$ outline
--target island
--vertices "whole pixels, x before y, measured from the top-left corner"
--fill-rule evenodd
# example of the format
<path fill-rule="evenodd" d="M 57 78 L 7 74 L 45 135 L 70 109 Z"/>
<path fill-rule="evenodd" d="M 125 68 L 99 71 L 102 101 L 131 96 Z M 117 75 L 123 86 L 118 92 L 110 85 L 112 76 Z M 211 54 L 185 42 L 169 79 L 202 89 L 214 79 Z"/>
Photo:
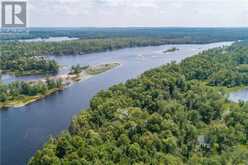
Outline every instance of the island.
<path fill-rule="evenodd" d="M 170 48 L 162 52 L 165 53 L 166 53 L 178 51 L 181 49 L 174 47 L 172 48 Z"/>
<path fill-rule="evenodd" d="M 102 64 L 90 66 L 84 66 L 76 65 L 78 66 L 73 66 L 70 72 L 66 74 L 52 76 L 38 80 L 33 81 L 21 82 L 17 81 L 7 85 L 7 84 L 0 83 L 0 109 L 3 109 L 13 107 L 21 107 L 41 99 L 53 94 L 59 91 L 61 91 L 77 82 L 85 80 L 112 69 L 120 65 L 119 63 L 111 63 L 107 64 Z"/>

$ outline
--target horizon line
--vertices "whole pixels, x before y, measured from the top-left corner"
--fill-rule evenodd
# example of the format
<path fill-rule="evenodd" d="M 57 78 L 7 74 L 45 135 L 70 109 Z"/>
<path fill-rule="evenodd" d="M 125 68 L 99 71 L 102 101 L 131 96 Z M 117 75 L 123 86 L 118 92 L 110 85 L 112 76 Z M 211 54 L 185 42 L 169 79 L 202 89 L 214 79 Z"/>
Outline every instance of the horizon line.
<path fill-rule="evenodd" d="M 248 28 L 248 24 L 247 26 L 35 26 L 25 27 L 28 28 Z M 2 28 L 1 26 L 0 28 Z"/>

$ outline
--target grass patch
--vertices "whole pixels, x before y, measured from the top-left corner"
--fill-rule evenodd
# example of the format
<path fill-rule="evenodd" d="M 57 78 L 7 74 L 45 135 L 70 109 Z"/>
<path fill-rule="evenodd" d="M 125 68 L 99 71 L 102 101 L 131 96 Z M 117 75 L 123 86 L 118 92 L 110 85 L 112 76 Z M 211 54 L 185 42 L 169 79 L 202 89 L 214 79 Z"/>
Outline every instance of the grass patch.
<path fill-rule="evenodd" d="M 110 64 L 104 64 L 91 67 L 90 67 L 85 70 L 87 74 L 92 75 L 94 75 L 102 73 L 114 68 L 115 67 L 119 66 L 121 64 L 117 63 L 114 63 Z"/>

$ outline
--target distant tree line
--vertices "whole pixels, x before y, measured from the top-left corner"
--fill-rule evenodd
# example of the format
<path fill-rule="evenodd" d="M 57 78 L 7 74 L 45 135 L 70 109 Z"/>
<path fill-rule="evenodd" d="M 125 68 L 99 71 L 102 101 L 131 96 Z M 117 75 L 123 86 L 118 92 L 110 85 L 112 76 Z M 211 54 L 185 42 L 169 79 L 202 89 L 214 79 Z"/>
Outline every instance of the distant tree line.
<path fill-rule="evenodd" d="M 11 35 L 1 35 L 1 41 L 6 40 L 32 39 L 37 38 L 62 37 L 74 37 L 82 39 L 111 38 L 141 37 L 154 38 L 174 39 L 174 43 L 178 43 L 178 41 L 186 40 L 191 43 L 207 43 L 223 41 L 231 41 L 244 40 L 248 38 L 248 28 L 162 28 L 164 27 L 159 28 L 155 28 L 151 27 L 151 28 L 138 27 L 136 28 L 29 28 L 29 33 L 25 34 L 15 35 L 9 36 Z"/>
<path fill-rule="evenodd" d="M 9 72 L 13 72 L 14 74 L 22 76 L 22 75 L 45 74 L 55 74 L 59 71 L 59 66 L 54 60 L 50 60 L 46 57 L 50 55 L 82 55 L 88 53 L 107 51 L 110 51 L 123 48 L 132 47 L 146 46 L 168 44 L 174 43 L 175 41 L 179 43 L 191 43 L 185 39 L 167 39 L 157 38 L 134 37 L 130 38 L 118 38 L 96 39 L 85 39 L 69 41 L 53 42 L 33 42 L 29 43 L 25 42 L 0 42 L 0 48 L 1 52 L 0 57 L 0 70 Z"/>

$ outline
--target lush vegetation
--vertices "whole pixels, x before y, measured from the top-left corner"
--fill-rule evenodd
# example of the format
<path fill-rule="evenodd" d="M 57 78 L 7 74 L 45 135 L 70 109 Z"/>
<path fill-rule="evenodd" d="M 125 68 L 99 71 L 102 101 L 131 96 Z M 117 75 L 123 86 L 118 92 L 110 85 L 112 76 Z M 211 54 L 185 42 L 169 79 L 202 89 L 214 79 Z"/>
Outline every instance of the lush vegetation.
<path fill-rule="evenodd" d="M 96 52 L 105 51 L 109 51 L 122 48 L 139 46 L 158 45 L 169 43 L 174 41 L 171 40 L 152 38 L 147 39 L 143 38 L 112 38 L 110 39 L 87 39 L 71 41 L 53 42 L 34 42 L 30 43 L 12 42 L 5 42 L 0 44 L 1 53 L 0 58 L 0 70 L 3 70 L 3 72 L 11 72 L 18 76 L 38 74 L 56 74 L 59 68 L 58 64 L 53 60 L 45 58 L 48 55 L 69 55 L 82 54 Z"/>
<path fill-rule="evenodd" d="M 30 56 L 26 56 L 22 54 L 15 55 L 2 52 L 1 51 L 2 55 L 0 57 L 0 70 L 2 70 L 4 72 L 10 72 L 16 75 L 17 76 L 31 75 L 42 74 L 55 74 L 57 73 L 59 69 L 59 65 L 53 60 L 49 60 L 43 57 Z"/>
<path fill-rule="evenodd" d="M 16 43 L 12 42 L 13 43 L 1 43 L 0 46 L 1 53 L 0 56 L 0 69 L 4 72 L 9 72 L 13 73 L 18 76 L 26 75 L 41 74 L 56 74 L 58 71 L 59 67 L 57 63 L 53 60 L 50 60 L 43 56 L 38 52 L 40 48 L 38 47 L 28 50 L 28 47 L 23 44 Z"/>
<path fill-rule="evenodd" d="M 176 165 L 185 164 L 196 165 L 200 164 L 205 165 L 246 164 L 248 160 L 248 105 L 244 103 L 237 104 L 229 102 L 215 86 L 227 86 L 248 85 L 242 78 L 238 83 L 237 78 L 247 77 L 248 51 L 248 43 L 239 43 L 227 48 L 215 49 L 204 52 L 199 55 L 185 60 L 180 64 L 173 63 L 144 73 L 139 78 L 128 81 L 124 84 L 115 85 L 108 90 L 101 92 L 91 100 L 90 108 L 82 112 L 73 119 L 69 129 L 56 138 L 51 138 L 44 148 L 36 153 L 29 163 L 30 165 L 71 164 L 75 165 L 84 164 L 104 164 L 108 165 L 115 164 L 163 164 Z M 226 77 L 224 83 L 216 74 L 222 75 L 222 70 L 229 73 L 231 71 L 235 72 L 234 76 L 230 76 Z"/>
<path fill-rule="evenodd" d="M 174 43 L 180 43 L 184 42 L 195 43 L 206 43 L 222 41 L 229 41 L 242 40 L 247 39 L 248 35 L 248 28 L 30 28 L 27 33 L 9 36 L 11 35 L 1 35 L 1 40 L 12 40 L 25 39 L 38 38 L 61 37 L 66 36 L 70 37 L 74 37 L 82 39 L 108 38 L 129 37 L 148 37 L 169 39 L 173 39 Z"/>
<path fill-rule="evenodd" d="M 92 75 L 96 75 L 107 71 L 116 67 L 120 65 L 119 63 L 112 63 L 108 64 L 102 64 L 95 66 L 89 67 L 85 70 L 87 74 Z"/>
<path fill-rule="evenodd" d="M 97 39 L 86 39 L 66 41 L 56 42 L 33 42 L 29 43 L 23 42 L 5 42 L 0 45 L 1 51 L 2 49 L 2 53 L 7 55 L 12 54 L 17 55 L 21 54 L 22 55 L 36 56 L 47 55 L 64 55 L 83 54 L 88 53 L 105 51 L 109 51 L 122 48 L 140 46 L 159 45 L 172 43 L 176 42 L 172 39 L 153 38 L 135 37 L 130 38 L 119 38 Z M 183 41 L 179 43 L 191 43 Z"/>
<path fill-rule="evenodd" d="M 71 68 L 71 70 L 69 74 L 73 75 L 74 74 L 79 74 L 84 70 L 88 69 L 89 67 L 89 65 L 85 66 L 80 66 L 78 63 L 77 65 L 73 65 Z"/>
<path fill-rule="evenodd" d="M 86 28 L 57 28 L 53 29 L 45 28 L 31 28 L 28 33 L 24 35 L 2 36 L 0 44 L 1 53 L 0 58 L 0 70 L 15 73 L 17 76 L 39 74 L 57 74 L 59 66 L 54 60 L 49 60 L 44 56 L 51 55 L 55 55 L 82 54 L 95 52 L 106 51 L 129 47 L 144 46 L 168 44 L 193 44 L 208 43 L 222 41 L 242 40 L 248 37 L 248 28 L 167 28 L 94 28 L 90 29 Z M 80 38 L 79 40 L 56 42 L 40 42 L 22 43 L 15 41 L 19 39 L 27 39 L 41 37 L 39 38 L 59 37 L 63 36 L 74 37 Z"/>
<path fill-rule="evenodd" d="M 2 108 L 17 107 L 26 105 L 33 102 L 50 95 L 58 91 L 62 90 L 72 84 L 83 79 L 86 79 L 87 77 L 97 75 L 112 69 L 120 65 L 119 63 L 111 63 L 107 64 L 102 64 L 91 66 L 88 65 L 86 66 L 75 65 L 71 67 L 71 71 L 66 75 L 58 75 L 39 80 L 32 81 L 28 82 L 20 81 L 13 82 L 9 84 L 5 84 L 0 82 L 0 109 Z"/>
<path fill-rule="evenodd" d="M 109 51 L 122 48 L 140 46 L 159 45 L 171 43 L 175 41 L 172 39 L 148 38 L 111 38 L 107 39 L 86 39 L 69 41 L 55 42 L 34 42 L 30 43 L 20 42 L 8 42 L 0 43 L 1 54 L 0 57 L 0 70 L 13 73 L 20 76 L 24 75 L 41 74 L 56 74 L 59 68 L 58 64 L 53 60 L 46 58 L 49 55 L 70 55 L 90 53 L 94 52 Z"/>
<path fill-rule="evenodd" d="M 197 56 L 184 60 L 181 65 L 182 65 L 183 74 L 185 75 L 186 79 L 195 79 L 200 80 L 207 81 L 209 85 L 216 86 L 224 86 L 231 87 L 243 85 L 247 86 L 248 84 L 248 46 L 247 42 L 243 42 L 241 43 L 237 43 L 230 47 L 213 49 L 202 53 L 202 55 Z"/>
<path fill-rule="evenodd" d="M 48 79 L 44 82 L 40 81 L 39 82 L 35 82 L 33 83 L 20 81 L 14 82 L 10 84 L 4 84 L 0 82 L 0 108 L 3 107 L 13 106 L 18 105 L 24 104 L 35 99 L 37 99 L 53 92 L 63 87 L 63 83 L 62 80 L 58 80 Z"/>

